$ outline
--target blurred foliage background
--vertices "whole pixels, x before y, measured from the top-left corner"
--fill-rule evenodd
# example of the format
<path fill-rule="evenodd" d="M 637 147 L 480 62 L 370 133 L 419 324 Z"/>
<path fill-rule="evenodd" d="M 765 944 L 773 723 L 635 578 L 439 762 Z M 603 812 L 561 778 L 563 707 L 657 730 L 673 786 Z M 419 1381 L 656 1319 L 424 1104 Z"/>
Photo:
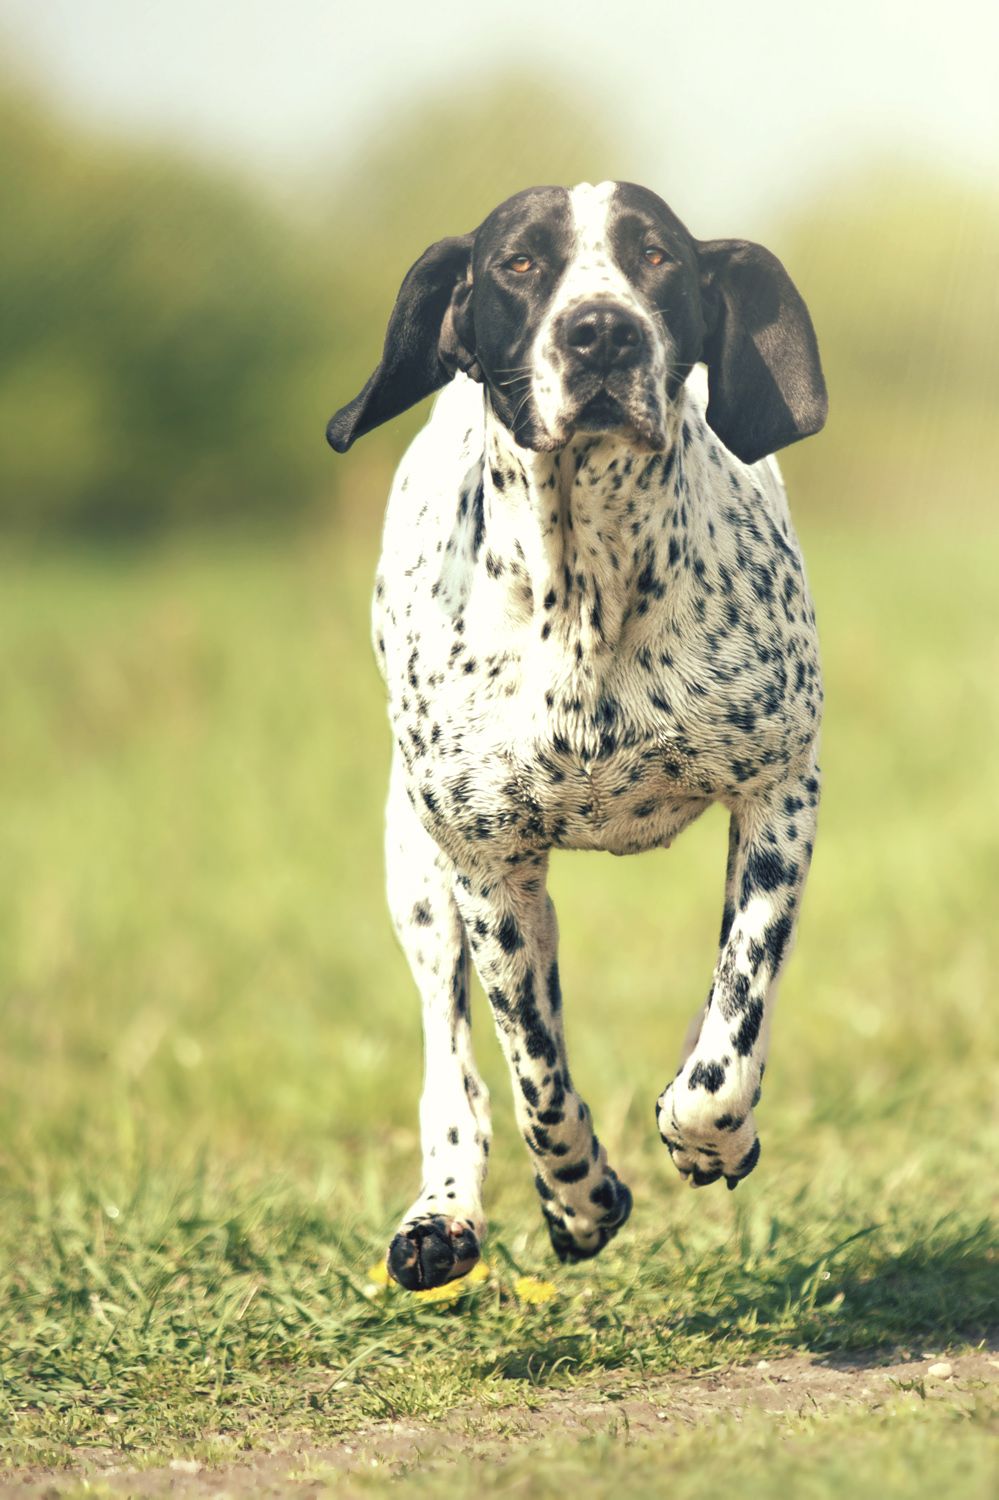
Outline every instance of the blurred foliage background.
<path fill-rule="evenodd" d="M 337 514 L 347 466 L 335 466 L 322 436 L 329 413 L 361 384 L 380 353 L 382 333 L 398 285 L 411 262 L 433 239 L 473 226 L 501 199 L 541 174 L 547 180 L 579 180 L 612 156 L 584 112 L 521 75 L 439 102 L 415 105 L 387 146 L 360 151 L 343 181 L 327 183 L 324 194 L 288 204 L 193 160 L 88 134 L 63 118 L 38 95 L 7 83 L 0 97 L 0 154 L 7 163 L 8 187 L 0 271 L 7 331 L 0 354 L 0 528 L 34 535 L 144 533 L 230 521 L 273 524 Z M 378 476 L 418 419 L 374 440 L 351 481 L 367 489 L 370 469 Z M 538 153 L 531 123 L 540 95 L 552 117 L 551 149 Z M 371 523 L 377 523 L 382 495 L 371 496 Z"/>
<path fill-rule="evenodd" d="M 321 436 L 329 412 L 355 392 L 377 359 L 385 321 L 403 272 L 432 239 L 472 227 L 504 196 L 533 181 L 599 180 L 628 158 L 627 144 L 578 95 L 520 71 L 403 106 L 395 130 L 379 134 L 315 192 L 278 196 L 236 174 L 161 147 L 137 144 L 82 128 L 38 91 L 10 78 L 0 84 L 0 153 L 6 176 L 0 260 L 4 334 L 0 350 L 0 531 L 34 537 L 135 535 L 234 522 L 277 527 L 357 510 L 377 526 L 386 475 L 420 415 L 370 438 L 348 465 L 332 461 Z M 766 238 L 785 261 L 814 312 L 832 394 L 832 417 L 824 437 L 787 455 L 798 507 L 859 519 L 976 515 L 990 496 L 999 453 L 999 193 L 889 158 L 820 184 Z"/>

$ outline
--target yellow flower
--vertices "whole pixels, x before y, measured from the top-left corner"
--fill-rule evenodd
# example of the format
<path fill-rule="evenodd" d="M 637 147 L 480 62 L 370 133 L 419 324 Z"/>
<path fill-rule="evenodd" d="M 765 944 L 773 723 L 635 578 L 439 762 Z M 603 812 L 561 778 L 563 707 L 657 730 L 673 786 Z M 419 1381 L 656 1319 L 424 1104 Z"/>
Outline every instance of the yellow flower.
<path fill-rule="evenodd" d="M 470 1285 L 480 1284 L 488 1279 L 490 1273 L 488 1265 L 480 1259 L 466 1276 L 448 1282 L 436 1287 L 424 1289 L 411 1294 L 425 1301 L 434 1302 L 447 1302 L 455 1299 Z M 381 1261 L 368 1268 L 366 1290 L 370 1296 L 376 1295 L 387 1288 L 398 1289 L 396 1284 L 389 1276 L 386 1263 Z"/>
<path fill-rule="evenodd" d="M 519 1276 L 514 1283 L 514 1290 L 517 1297 L 521 1302 L 533 1305 L 542 1305 L 549 1302 L 558 1295 L 556 1286 L 552 1283 L 532 1276 Z"/>
<path fill-rule="evenodd" d="M 421 1290 L 414 1293 L 415 1297 L 427 1302 L 446 1302 L 454 1300 L 469 1286 L 479 1284 L 487 1280 L 490 1273 L 486 1263 L 480 1259 L 466 1276 L 445 1283 L 439 1286 Z"/>

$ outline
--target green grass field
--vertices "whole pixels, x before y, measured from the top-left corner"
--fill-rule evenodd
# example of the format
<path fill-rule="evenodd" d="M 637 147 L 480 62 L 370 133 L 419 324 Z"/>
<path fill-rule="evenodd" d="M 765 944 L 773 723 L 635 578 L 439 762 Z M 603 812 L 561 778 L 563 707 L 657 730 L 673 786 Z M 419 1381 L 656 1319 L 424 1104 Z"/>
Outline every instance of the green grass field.
<path fill-rule="evenodd" d="M 792 1410 L 768 1420 L 710 1417 L 674 1437 L 563 1436 L 544 1450 L 515 1424 L 557 1390 L 600 1401 L 672 1376 L 778 1359 L 795 1351 L 876 1361 L 967 1350 L 999 1330 L 993 1211 L 998 1153 L 995 1004 L 999 953 L 999 535 L 839 533 L 812 525 L 803 535 L 822 626 L 827 683 L 826 797 L 803 923 L 782 992 L 760 1118 L 762 1164 L 737 1193 L 686 1190 L 658 1141 L 652 1107 L 710 977 L 722 894 L 726 824 L 716 809 L 669 851 L 622 861 L 579 853 L 554 860 L 572 1071 L 637 1205 L 630 1226 L 596 1262 L 562 1270 L 550 1255 L 486 1007 L 477 996 L 478 1054 L 495 1103 L 487 1279 L 445 1304 L 367 1288 L 368 1273 L 418 1184 L 416 1108 L 421 1077 L 418 1002 L 383 909 L 380 832 L 389 742 L 366 626 L 375 541 L 336 533 L 283 549 L 218 544 L 145 556 L 0 557 L 0 787 L 0 1452 L 12 1475 L 70 1471 L 59 1495 L 112 1466 L 159 1467 L 179 1458 L 226 1465 L 277 1449 L 328 1448 L 369 1423 L 461 1417 L 500 1443 L 484 1454 L 459 1443 L 454 1468 L 386 1466 L 355 1484 L 372 1496 L 399 1488 L 641 1495 L 667 1479 L 673 1496 L 792 1495 L 992 1494 L 997 1410 L 988 1392 L 824 1415 Z M 290 1455 L 287 1486 L 321 1494 L 343 1480 Z M 519 1273 L 551 1279 L 556 1297 L 536 1307 L 514 1294 Z"/>

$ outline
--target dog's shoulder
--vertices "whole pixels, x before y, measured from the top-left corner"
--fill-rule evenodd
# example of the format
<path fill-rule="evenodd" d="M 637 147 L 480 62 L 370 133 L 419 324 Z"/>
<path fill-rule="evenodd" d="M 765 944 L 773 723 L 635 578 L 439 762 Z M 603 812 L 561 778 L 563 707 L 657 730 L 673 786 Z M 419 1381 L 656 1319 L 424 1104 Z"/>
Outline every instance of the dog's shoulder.
<path fill-rule="evenodd" d="M 392 484 L 386 512 L 384 540 L 386 551 L 400 549 L 404 552 L 435 545 L 444 530 L 450 531 L 454 524 L 456 503 L 481 465 L 484 443 L 484 415 L 483 388 L 459 372 L 435 399 L 428 420 L 412 440 L 399 465 Z"/>
<path fill-rule="evenodd" d="M 427 421 L 413 438 L 396 471 L 388 499 L 372 609 L 373 640 L 383 676 L 389 668 L 393 640 L 400 648 L 430 625 L 441 625 L 440 595 L 449 598 L 453 588 L 467 588 L 467 553 L 477 529 L 469 524 L 470 515 L 482 509 L 482 475 L 485 423 L 482 387 L 460 373 L 436 398 Z"/>

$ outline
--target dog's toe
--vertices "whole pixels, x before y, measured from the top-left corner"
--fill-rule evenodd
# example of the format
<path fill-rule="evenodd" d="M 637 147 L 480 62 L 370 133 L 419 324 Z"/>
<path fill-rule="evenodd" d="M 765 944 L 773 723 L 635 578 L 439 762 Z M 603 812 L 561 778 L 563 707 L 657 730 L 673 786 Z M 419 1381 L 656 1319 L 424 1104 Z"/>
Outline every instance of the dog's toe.
<path fill-rule="evenodd" d="M 673 1084 L 657 1100 L 656 1115 L 659 1132 L 676 1169 L 692 1188 L 707 1187 L 723 1178 L 731 1191 L 755 1168 L 760 1156 L 760 1146 L 751 1112 L 720 1112 L 715 1100 L 699 1117 L 687 1109 L 683 1119 L 678 1119 Z"/>
<path fill-rule="evenodd" d="M 468 1224 L 460 1220 L 450 1220 L 440 1215 L 435 1215 L 405 1226 L 392 1240 L 387 1257 L 387 1268 L 393 1279 L 405 1289 L 414 1291 L 438 1286 L 467 1274 L 479 1259 L 479 1244 L 476 1234 Z"/>
<path fill-rule="evenodd" d="M 726 1181 L 729 1191 L 733 1190 L 738 1186 L 739 1182 L 753 1171 L 759 1159 L 761 1150 L 759 1141 L 757 1137 L 744 1156 L 737 1165 L 735 1171 L 726 1175 Z"/>
<path fill-rule="evenodd" d="M 554 1251 L 562 1263 L 573 1264 L 593 1257 L 599 1253 L 629 1218 L 634 1203 L 628 1186 L 613 1175 L 607 1180 L 608 1196 L 613 1192 L 613 1202 L 601 1216 L 590 1234 L 582 1236 L 569 1227 L 570 1222 L 547 1206 L 542 1207 Z"/>
<path fill-rule="evenodd" d="M 710 1185 L 719 1180 L 723 1174 L 720 1168 L 712 1168 L 705 1170 L 695 1165 L 689 1173 L 688 1180 L 693 1187 L 698 1188 Z"/>

